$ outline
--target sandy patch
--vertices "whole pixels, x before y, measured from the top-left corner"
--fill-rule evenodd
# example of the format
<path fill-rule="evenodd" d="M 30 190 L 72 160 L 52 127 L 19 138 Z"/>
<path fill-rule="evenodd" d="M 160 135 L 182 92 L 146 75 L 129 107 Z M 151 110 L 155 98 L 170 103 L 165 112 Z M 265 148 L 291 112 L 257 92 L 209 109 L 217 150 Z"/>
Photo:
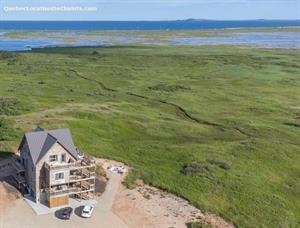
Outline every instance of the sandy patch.
<path fill-rule="evenodd" d="M 234 226 L 218 216 L 210 214 L 204 214 L 198 209 L 193 206 L 187 201 L 183 199 L 162 191 L 156 188 L 145 185 L 142 185 L 132 190 L 121 187 L 115 199 L 113 206 L 113 212 L 121 218 L 128 226 L 133 228 L 144 227 L 162 227 L 185 228 L 187 223 L 192 222 L 198 222 L 207 223 L 218 228 L 230 228 Z"/>
<path fill-rule="evenodd" d="M 18 190 L 15 189 L 15 188 L 3 181 L 4 182 L 0 182 L 0 209 L 1 211 L 5 209 L 10 206 L 14 205 L 14 202 L 21 197 L 21 195 Z"/>
<path fill-rule="evenodd" d="M 120 217 L 130 228 L 157 228 L 162 227 L 185 228 L 187 223 L 192 222 L 198 222 L 207 223 L 218 228 L 231 228 L 235 226 L 216 215 L 203 213 L 198 209 L 185 200 L 172 194 L 167 193 L 154 187 L 146 185 L 140 180 L 137 188 L 130 190 L 121 185 L 115 197 L 112 209 L 113 213 Z M 120 166 L 124 166 L 130 171 L 130 168 L 122 163 L 105 159 L 96 159 L 96 162 L 101 165 L 106 170 L 109 178 L 110 173 L 106 169 L 111 165 Z M 126 175 L 123 175 L 122 179 L 124 179 Z"/>
<path fill-rule="evenodd" d="M 14 171 L 11 165 L 11 163 L 13 160 L 13 158 L 6 158 L 8 159 L 4 159 L 0 160 L 0 211 L 3 212 L 3 210 L 7 208 L 8 206 L 13 205 L 16 200 L 17 199 L 21 197 L 21 193 L 9 183 L 11 180 L 11 175 L 12 175 Z"/>

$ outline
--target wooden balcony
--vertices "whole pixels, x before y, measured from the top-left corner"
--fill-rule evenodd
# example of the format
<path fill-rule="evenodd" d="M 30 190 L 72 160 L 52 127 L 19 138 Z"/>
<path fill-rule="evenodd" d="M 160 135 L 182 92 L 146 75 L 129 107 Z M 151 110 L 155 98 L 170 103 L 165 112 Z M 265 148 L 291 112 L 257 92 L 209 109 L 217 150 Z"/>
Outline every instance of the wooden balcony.
<path fill-rule="evenodd" d="M 74 162 L 68 163 L 57 163 L 49 164 L 47 161 L 45 164 L 45 168 L 49 170 L 50 171 L 54 171 L 66 169 L 74 170 L 79 169 L 83 169 L 93 167 L 97 166 L 96 165 L 95 161 L 90 156 L 81 153 L 80 158 L 80 159 Z"/>
<path fill-rule="evenodd" d="M 52 189 L 45 192 L 51 196 L 49 197 L 55 197 L 65 195 L 69 195 L 82 193 L 91 192 L 95 190 L 94 187 L 94 185 L 92 185 L 85 188 L 79 187 L 70 187 L 63 189 Z"/>
<path fill-rule="evenodd" d="M 46 162 L 45 165 L 46 169 L 48 169 L 50 171 L 55 170 L 53 171 L 58 170 L 69 169 L 75 166 L 75 163 L 66 163 L 58 164 L 60 163 L 54 164 L 50 164 Z"/>

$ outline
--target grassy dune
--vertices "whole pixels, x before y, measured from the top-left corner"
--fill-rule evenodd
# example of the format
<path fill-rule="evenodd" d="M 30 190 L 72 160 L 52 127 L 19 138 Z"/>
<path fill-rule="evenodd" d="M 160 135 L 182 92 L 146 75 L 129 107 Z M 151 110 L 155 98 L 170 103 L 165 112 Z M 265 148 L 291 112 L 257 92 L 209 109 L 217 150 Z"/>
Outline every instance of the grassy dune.
<path fill-rule="evenodd" d="M 117 46 L 104 48 L 59 48 L 35 50 L 27 53 L 11 54 L 2 54 L 0 62 L 0 113 L 0 151 L 10 151 L 16 148 L 23 132 L 28 131 L 39 125 L 47 129 L 59 127 L 70 127 L 78 147 L 95 156 L 105 157 L 125 162 L 135 168 L 125 183 L 133 187 L 135 178 L 142 178 L 145 182 L 169 191 L 186 198 L 195 205 L 206 211 L 217 213 L 240 227 L 296 227 L 300 225 L 300 72 L 300 59 L 299 52 L 292 50 L 258 49 L 237 47 L 207 46 L 199 47 Z"/>

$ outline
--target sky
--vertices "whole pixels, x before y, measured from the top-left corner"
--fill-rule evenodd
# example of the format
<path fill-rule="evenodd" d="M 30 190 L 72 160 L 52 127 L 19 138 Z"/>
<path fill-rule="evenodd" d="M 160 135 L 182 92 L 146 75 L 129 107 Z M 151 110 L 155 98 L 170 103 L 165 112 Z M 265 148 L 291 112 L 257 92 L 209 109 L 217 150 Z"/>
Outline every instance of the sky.
<path fill-rule="evenodd" d="M 193 18 L 198 19 L 233 20 L 262 19 L 300 19 L 300 0 L 0 0 L 0 20 L 173 20 Z"/>

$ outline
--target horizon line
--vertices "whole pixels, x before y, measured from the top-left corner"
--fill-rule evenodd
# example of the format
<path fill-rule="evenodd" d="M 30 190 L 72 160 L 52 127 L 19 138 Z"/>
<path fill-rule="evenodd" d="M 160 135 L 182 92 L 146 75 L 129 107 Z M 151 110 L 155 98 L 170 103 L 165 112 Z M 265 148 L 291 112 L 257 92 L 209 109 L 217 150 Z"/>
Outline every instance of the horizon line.
<path fill-rule="evenodd" d="M 275 19 L 226 19 L 222 20 L 218 19 L 200 19 L 189 18 L 185 19 L 181 19 L 159 20 L 35 20 L 37 19 L 29 20 L 21 20 L 17 19 L 1 20 L 1 22 L 17 21 L 20 22 L 161 22 L 184 21 L 300 21 L 300 18 L 296 19 L 279 19 L 281 18 Z"/>

